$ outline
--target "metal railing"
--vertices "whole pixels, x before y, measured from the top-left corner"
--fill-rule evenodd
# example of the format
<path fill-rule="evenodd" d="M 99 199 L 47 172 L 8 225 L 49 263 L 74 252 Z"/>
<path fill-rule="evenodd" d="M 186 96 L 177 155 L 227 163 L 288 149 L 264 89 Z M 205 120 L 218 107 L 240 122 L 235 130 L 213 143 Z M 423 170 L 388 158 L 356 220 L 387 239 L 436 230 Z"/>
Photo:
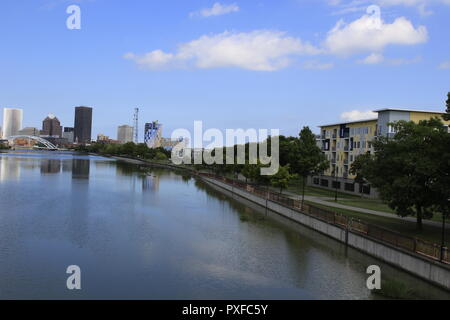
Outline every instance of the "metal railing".
<path fill-rule="evenodd" d="M 282 194 L 273 192 L 266 188 L 258 186 L 216 175 L 204 173 L 197 173 L 198 175 L 214 179 L 241 189 L 265 199 L 281 204 L 294 210 L 307 215 L 312 216 L 329 224 L 335 225 L 353 232 L 365 235 L 376 240 L 404 250 L 418 254 L 436 261 L 440 261 L 446 264 L 450 264 L 450 253 L 448 248 L 416 238 L 404 235 L 397 232 L 368 223 L 361 220 L 352 218 L 342 214 L 329 210 L 314 206 L 310 204 L 302 203 L 302 201 L 293 199 Z"/>

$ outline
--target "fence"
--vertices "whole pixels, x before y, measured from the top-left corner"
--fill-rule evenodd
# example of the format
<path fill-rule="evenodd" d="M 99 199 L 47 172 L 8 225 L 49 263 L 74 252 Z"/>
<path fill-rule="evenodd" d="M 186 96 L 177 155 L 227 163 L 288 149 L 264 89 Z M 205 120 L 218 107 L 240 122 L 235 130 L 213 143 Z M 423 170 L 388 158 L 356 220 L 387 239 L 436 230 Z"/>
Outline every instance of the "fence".
<path fill-rule="evenodd" d="M 450 264 L 450 254 L 448 248 L 416 238 L 403 235 L 397 232 L 387 229 L 356 219 L 325 209 L 308 204 L 302 203 L 302 201 L 293 199 L 282 194 L 273 192 L 268 189 L 224 177 L 206 173 L 198 173 L 198 175 L 211 178 L 239 188 L 265 199 L 278 203 L 302 213 L 309 215 L 333 225 L 345 228 L 350 231 L 365 235 L 369 237 L 402 249 L 448 264 Z"/>

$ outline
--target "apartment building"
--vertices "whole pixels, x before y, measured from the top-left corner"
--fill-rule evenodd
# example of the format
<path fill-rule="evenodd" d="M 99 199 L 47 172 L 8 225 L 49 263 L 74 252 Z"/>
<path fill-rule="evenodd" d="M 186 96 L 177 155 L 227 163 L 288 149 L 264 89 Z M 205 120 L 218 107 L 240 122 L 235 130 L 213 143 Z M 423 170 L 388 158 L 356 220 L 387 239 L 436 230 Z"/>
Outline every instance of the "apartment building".
<path fill-rule="evenodd" d="M 360 185 L 354 181 L 355 176 L 350 173 L 350 167 L 353 162 L 359 155 L 374 152 L 373 145 L 374 139 L 378 136 L 387 136 L 391 137 L 395 134 L 394 129 L 388 124 L 401 120 L 417 122 L 421 120 L 425 120 L 435 117 L 441 117 L 443 113 L 439 112 L 417 110 L 389 109 L 374 110 L 378 117 L 371 119 L 348 122 L 343 122 L 325 125 L 320 126 L 321 132 L 318 142 L 327 158 L 330 162 L 330 166 L 322 175 L 318 176 L 310 177 L 308 181 L 309 185 L 318 186 L 324 188 L 336 189 L 340 192 L 355 193 L 363 194 L 369 197 L 377 197 L 377 191 L 369 185 Z M 450 120 L 445 123 L 450 126 Z"/>

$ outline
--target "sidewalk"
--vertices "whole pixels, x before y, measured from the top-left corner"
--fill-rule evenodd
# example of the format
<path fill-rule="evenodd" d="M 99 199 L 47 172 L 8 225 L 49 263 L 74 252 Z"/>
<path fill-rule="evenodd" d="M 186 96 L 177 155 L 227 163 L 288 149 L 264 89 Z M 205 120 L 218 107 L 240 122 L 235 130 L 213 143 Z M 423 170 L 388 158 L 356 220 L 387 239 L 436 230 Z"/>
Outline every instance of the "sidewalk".
<path fill-rule="evenodd" d="M 334 200 L 334 198 L 323 197 L 313 196 L 305 196 L 305 200 L 326 206 L 354 211 L 373 215 L 383 217 L 416 223 L 416 219 L 413 217 L 401 217 L 395 214 L 363 208 L 350 206 L 337 203 L 333 201 L 326 201 L 329 200 Z M 423 220 L 423 224 L 425 225 L 442 228 L 442 222 L 428 220 Z M 289 191 L 283 191 L 283 194 L 297 200 L 301 200 L 302 196 Z M 450 229 L 450 224 L 446 224 L 446 229 Z"/>

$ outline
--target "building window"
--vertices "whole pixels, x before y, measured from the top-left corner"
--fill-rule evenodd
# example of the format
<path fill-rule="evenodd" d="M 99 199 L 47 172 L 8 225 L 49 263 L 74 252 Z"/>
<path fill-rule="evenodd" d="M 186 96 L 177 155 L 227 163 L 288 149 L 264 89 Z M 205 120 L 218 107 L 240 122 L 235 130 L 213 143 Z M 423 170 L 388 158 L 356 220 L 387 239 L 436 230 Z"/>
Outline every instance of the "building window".
<path fill-rule="evenodd" d="M 333 189 L 340 189 L 341 187 L 341 183 L 338 181 L 333 181 L 332 186 Z"/>
<path fill-rule="evenodd" d="M 355 184 L 353 183 L 345 183 L 345 187 L 344 185 L 345 191 L 347 191 L 354 192 L 355 190 Z"/>

